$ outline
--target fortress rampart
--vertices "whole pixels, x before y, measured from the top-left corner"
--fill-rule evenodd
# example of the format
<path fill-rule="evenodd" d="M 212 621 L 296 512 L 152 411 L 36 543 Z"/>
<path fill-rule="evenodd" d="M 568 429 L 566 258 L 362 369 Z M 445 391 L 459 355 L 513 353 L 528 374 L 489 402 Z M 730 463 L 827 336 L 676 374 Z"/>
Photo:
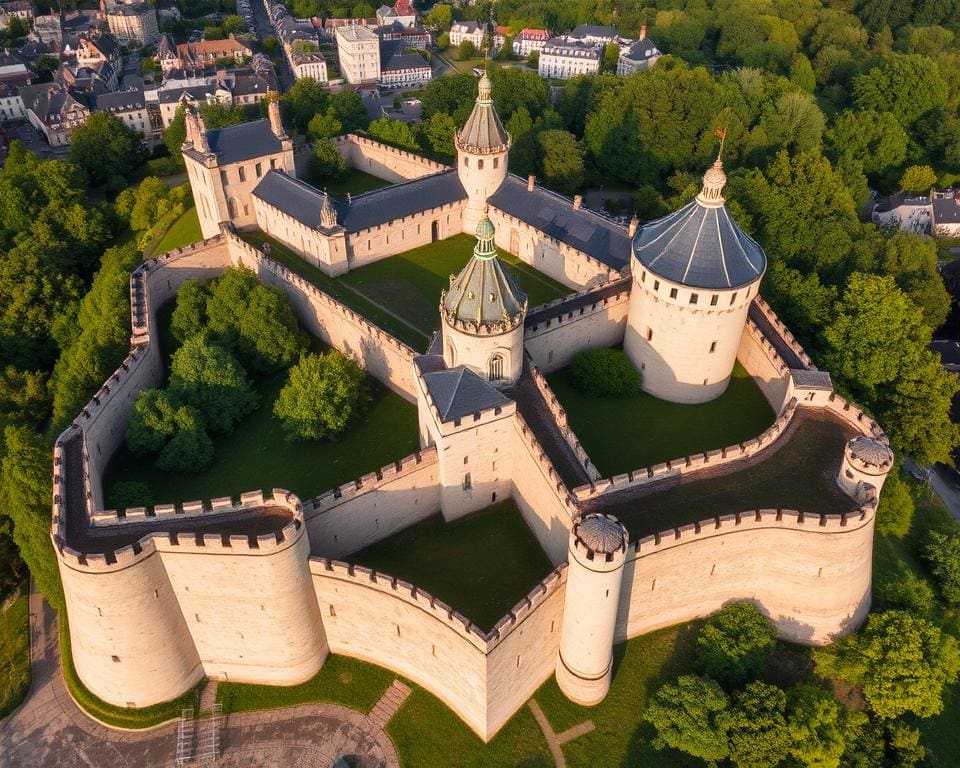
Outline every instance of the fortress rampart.
<path fill-rule="evenodd" d="M 424 157 L 356 134 L 340 135 L 334 140 L 338 150 L 350 167 L 376 177 L 393 183 L 434 174 L 447 169 L 447 166 Z"/>

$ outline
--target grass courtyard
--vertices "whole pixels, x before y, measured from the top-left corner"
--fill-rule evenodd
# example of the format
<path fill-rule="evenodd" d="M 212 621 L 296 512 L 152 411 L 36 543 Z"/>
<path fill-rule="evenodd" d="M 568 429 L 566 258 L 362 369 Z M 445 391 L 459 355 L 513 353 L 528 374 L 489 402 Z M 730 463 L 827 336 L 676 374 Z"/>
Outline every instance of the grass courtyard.
<path fill-rule="evenodd" d="M 597 469 L 606 477 L 647 467 L 661 462 L 732 445 L 759 435 L 775 421 L 775 413 L 753 379 L 738 362 L 735 366 L 729 387 L 723 395 L 708 403 L 695 405 L 670 403 L 643 392 L 626 398 L 608 398 L 586 395 L 576 388 L 567 368 L 548 375 L 548 382 L 567 413 L 569 422 Z"/>
<path fill-rule="evenodd" d="M 18 706 L 26 694 L 30 684 L 30 676 L 28 583 L 24 582 L 21 587 L 21 593 L 10 601 L 0 613 L 0 717 L 5 716 Z"/>
<path fill-rule="evenodd" d="M 550 571 L 552 566 L 512 500 L 507 500 L 448 523 L 438 514 L 348 557 L 350 562 L 375 569 L 410 582 L 451 606 L 487 632 Z"/>
<path fill-rule="evenodd" d="M 390 185 L 392 183 L 355 169 L 351 169 L 342 177 L 335 179 L 316 173 L 311 169 L 306 180 L 310 184 L 318 189 L 325 190 L 335 197 L 344 198 L 348 194 L 356 195 Z"/>

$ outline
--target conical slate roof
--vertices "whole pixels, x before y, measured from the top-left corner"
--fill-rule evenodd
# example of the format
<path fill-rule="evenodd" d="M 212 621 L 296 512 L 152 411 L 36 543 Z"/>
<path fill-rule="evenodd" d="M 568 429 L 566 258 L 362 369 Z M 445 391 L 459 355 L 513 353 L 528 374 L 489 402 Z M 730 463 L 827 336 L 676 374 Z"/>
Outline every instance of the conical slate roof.
<path fill-rule="evenodd" d="M 704 176 L 704 187 L 695 199 L 682 208 L 664 217 L 646 224 L 637 232 L 633 242 L 633 256 L 651 272 L 673 282 L 692 287 L 710 289 L 733 289 L 752 283 L 762 276 L 766 268 L 766 256 L 761 247 L 738 227 L 725 208 L 722 192 L 726 179 L 719 158 Z"/>
<path fill-rule="evenodd" d="M 521 320 L 526 310 L 526 296 L 505 272 L 497 256 L 494 241 L 495 230 L 491 221 L 485 215 L 477 227 L 477 242 L 472 257 L 458 276 L 452 277 L 450 286 L 441 299 L 441 306 L 448 320 L 452 322 L 459 321 L 467 325 L 482 325 L 507 324 L 512 327 Z"/>
<path fill-rule="evenodd" d="M 493 105 L 490 81 L 485 71 L 479 82 L 478 95 L 475 106 L 463 128 L 458 134 L 458 146 L 467 151 L 481 154 L 502 151 L 508 147 L 509 137 Z"/>

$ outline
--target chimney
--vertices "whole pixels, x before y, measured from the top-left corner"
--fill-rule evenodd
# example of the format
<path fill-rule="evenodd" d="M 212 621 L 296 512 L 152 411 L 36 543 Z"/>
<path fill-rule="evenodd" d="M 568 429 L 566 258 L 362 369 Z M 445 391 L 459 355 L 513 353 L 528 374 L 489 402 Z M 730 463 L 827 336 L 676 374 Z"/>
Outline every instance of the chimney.
<path fill-rule="evenodd" d="M 640 28 L 639 36 L 639 40 L 645 40 L 646 38 L 647 28 L 647 24 L 643 24 Z"/>
<path fill-rule="evenodd" d="M 282 140 L 287 138 L 287 135 L 282 124 L 278 100 L 272 92 L 268 94 L 268 114 L 271 130 L 277 138 Z"/>
<path fill-rule="evenodd" d="M 573 206 L 574 210 L 579 210 L 582 206 L 583 196 L 578 194 L 574 196 L 573 202 Z"/>
<path fill-rule="evenodd" d="M 628 234 L 631 238 L 635 236 L 638 228 L 638 219 L 635 214 L 631 219 L 629 223 Z"/>
<path fill-rule="evenodd" d="M 194 147 L 197 151 L 205 154 L 209 152 L 209 148 L 207 142 L 205 123 L 202 114 L 198 111 L 195 118 L 196 122 L 195 129 L 196 133 L 195 134 Z"/>
<path fill-rule="evenodd" d="M 528 176 L 527 190 L 531 192 L 534 190 L 536 178 L 535 175 L 532 174 Z"/>

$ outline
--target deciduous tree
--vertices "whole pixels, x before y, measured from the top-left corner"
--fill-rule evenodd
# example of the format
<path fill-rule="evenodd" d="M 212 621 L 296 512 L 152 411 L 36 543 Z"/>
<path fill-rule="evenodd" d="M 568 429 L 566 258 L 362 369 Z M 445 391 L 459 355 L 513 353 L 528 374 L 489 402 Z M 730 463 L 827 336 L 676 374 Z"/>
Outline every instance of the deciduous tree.
<path fill-rule="evenodd" d="M 146 160 L 146 153 L 141 135 L 111 113 L 97 110 L 89 116 L 84 123 L 73 130 L 70 148 L 70 159 L 85 171 L 92 183 L 100 184 L 112 179 L 127 177 Z"/>
<path fill-rule="evenodd" d="M 776 643 L 776 633 L 768 620 L 751 603 L 735 603 L 726 606 L 708 620 L 700 631 L 697 638 L 697 666 L 706 675 L 731 688 L 758 674 L 768 653 Z"/>
<path fill-rule="evenodd" d="M 709 678 L 687 675 L 678 678 L 675 683 L 662 685 L 652 698 L 644 718 L 653 725 L 658 733 L 653 745 L 660 748 L 668 746 L 712 763 L 725 759 L 729 754 L 726 719 L 729 702 L 728 697 L 717 683 Z"/>

